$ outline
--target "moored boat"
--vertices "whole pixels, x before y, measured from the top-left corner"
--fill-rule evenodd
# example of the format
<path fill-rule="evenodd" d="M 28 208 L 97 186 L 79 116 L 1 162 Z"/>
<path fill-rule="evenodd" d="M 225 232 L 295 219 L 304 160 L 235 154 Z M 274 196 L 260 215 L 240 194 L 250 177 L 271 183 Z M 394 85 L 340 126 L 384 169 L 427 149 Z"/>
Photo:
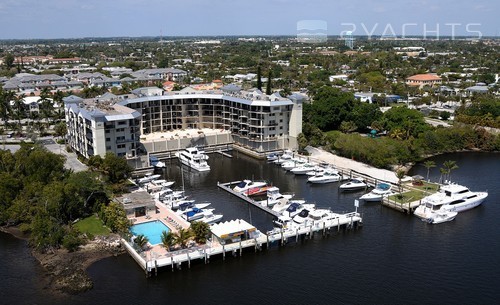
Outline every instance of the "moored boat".
<path fill-rule="evenodd" d="M 210 167 L 207 162 L 208 157 L 204 151 L 200 150 L 196 147 L 190 147 L 176 153 L 177 158 L 178 157 L 182 164 L 186 165 L 198 171 L 209 171 Z"/>
<path fill-rule="evenodd" d="M 385 197 L 392 195 L 393 193 L 391 189 L 391 185 L 387 183 L 379 183 L 371 192 L 367 193 L 360 197 L 360 199 L 365 201 L 368 202 L 380 201 Z"/>
<path fill-rule="evenodd" d="M 363 178 L 352 178 L 350 181 L 339 186 L 340 189 L 344 191 L 351 191 L 363 189 L 367 188 L 368 186 L 364 180 Z"/>

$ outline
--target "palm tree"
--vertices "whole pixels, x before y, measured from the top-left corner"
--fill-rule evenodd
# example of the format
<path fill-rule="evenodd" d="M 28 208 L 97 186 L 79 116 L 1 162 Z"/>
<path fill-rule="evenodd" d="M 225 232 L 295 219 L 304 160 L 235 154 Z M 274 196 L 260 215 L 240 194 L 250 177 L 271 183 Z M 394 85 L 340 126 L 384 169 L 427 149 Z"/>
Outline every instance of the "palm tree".
<path fill-rule="evenodd" d="M 448 172 L 446 168 L 440 168 L 440 176 L 439 183 L 442 183 L 444 178 L 445 180 L 446 178 L 446 176 Z"/>
<path fill-rule="evenodd" d="M 141 234 L 137 236 L 136 237 L 134 240 L 135 244 L 142 250 L 143 250 L 145 246 L 146 246 L 149 241 L 147 237 L 145 235 Z"/>
<path fill-rule="evenodd" d="M 50 91 L 48 87 L 46 87 L 41 90 L 39 102 L 41 107 L 40 112 L 47 120 L 48 123 L 51 116 L 53 111 L 53 103 L 51 99 L 49 98 L 50 94 Z"/>
<path fill-rule="evenodd" d="M 443 165 L 447 171 L 448 177 L 448 181 L 451 181 L 451 171 L 459 168 L 457 164 L 456 165 L 456 161 L 448 160 L 443 163 Z"/>
<path fill-rule="evenodd" d="M 182 229 L 179 229 L 176 235 L 176 243 L 180 245 L 182 249 L 187 247 L 187 243 L 192 236 L 192 232 L 190 229 L 186 229 L 180 228 Z"/>
<path fill-rule="evenodd" d="M 208 234 L 210 233 L 210 227 L 207 223 L 195 221 L 191 223 L 191 229 L 193 234 L 194 240 L 198 243 L 202 244 L 206 242 Z"/>
<path fill-rule="evenodd" d="M 403 169 L 401 168 L 396 171 L 396 176 L 398 179 L 398 185 L 399 189 L 400 197 L 402 196 L 402 180 L 406 174 L 406 171 Z"/>
<path fill-rule="evenodd" d="M 5 126 L 6 125 L 10 108 L 10 101 L 14 99 L 15 95 L 14 92 L 10 91 L 4 91 L 1 87 L 0 90 L 0 116 L 3 120 Z"/>
<path fill-rule="evenodd" d="M 430 160 L 423 162 L 424 167 L 427 169 L 427 176 L 426 180 L 429 181 L 429 178 L 430 168 L 432 168 L 436 167 L 436 165 L 434 161 Z"/>
<path fill-rule="evenodd" d="M 168 250 L 169 252 L 175 244 L 176 242 L 176 238 L 175 234 L 170 231 L 168 233 L 165 231 L 163 231 L 161 236 L 162 246 Z"/>

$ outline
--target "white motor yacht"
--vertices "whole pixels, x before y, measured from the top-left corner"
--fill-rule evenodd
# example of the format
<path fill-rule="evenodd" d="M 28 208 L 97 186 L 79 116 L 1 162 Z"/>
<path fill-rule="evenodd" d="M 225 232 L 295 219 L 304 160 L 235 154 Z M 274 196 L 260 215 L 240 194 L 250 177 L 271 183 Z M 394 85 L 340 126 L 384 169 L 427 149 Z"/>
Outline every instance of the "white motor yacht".
<path fill-rule="evenodd" d="M 464 186 L 456 184 L 442 185 L 439 192 L 423 198 L 420 205 L 415 209 L 414 215 L 423 219 L 429 218 L 429 213 L 442 212 L 462 212 L 478 206 L 487 198 L 488 194 L 487 192 L 473 192 Z"/>
<path fill-rule="evenodd" d="M 293 152 L 290 150 L 285 150 L 282 155 L 278 155 L 278 158 L 272 162 L 276 163 L 274 164 L 281 164 L 287 161 L 292 159 L 293 157 Z"/>
<path fill-rule="evenodd" d="M 335 182 L 343 180 L 343 176 L 339 174 L 336 170 L 325 170 L 325 171 L 322 175 L 312 176 L 308 178 L 308 182 L 315 183 L 328 183 Z"/>
<path fill-rule="evenodd" d="M 290 217 L 291 218 L 292 218 L 299 214 L 302 210 L 306 209 L 310 210 L 314 210 L 315 208 L 315 204 L 308 204 L 297 202 L 291 202 L 289 206 L 282 212 L 282 215 L 285 215 Z"/>
<path fill-rule="evenodd" d="M 146 174 L 146 176 L 137 180 L 137 183 L 142 185 L 148 183 L 161 177 L 161 175 L 159 174 L 153 174 L 149 173 L 151 174 Z"/>
<path fill-rule="evenodd" d="M 154 156 L 150 156 L 150 164 L 155 167 L 160 168 L 165 168 L 166 166 L 166 164 L 158 159 L 158 158 Z"/>
<path fill-rule="evenodd" d="M 291 169 L 290 172 L 294 173 L 296 175 L 304 175 L 311 171 L 313 171 L 318 168 L 316 164 L 311 162 L 308 162 L 296 167 Z"/>
<path fill-rule="evenodd" d="M 200 150 L 196 147 L 190 147 L 176 153 L 176 155 L 183 164 L 188 166 L 198 171 L 209 171 L 210 167 L 207 162 L 208 157 L 205 152 Z"/>
<path fill-rule="evenodd" d="M 380 201 L 385 197 L 387 197 L 393 194 L 393 193 L 391 189 L 391 185 L 387 183 L 379 183 L 371 192 L 367 193 L 360 197 L 361 200 L 363 200 L 367 202 Z"/>
<path fill-rule="evenodd" d="M 263 181 L 256 181 L 248 180 L 244 180 L 240 182 L 232 189 L 236 192 L 240 192 L 241 193 L 253 188 L 259 188 L 263 187 L 267 185 L 267 182 Z"/>
<path fill-rule="evenodd" d="M 216 209 L 200 209 L 194 208 L 189 211 L 181 213 L 180 214 L 181 217 L 186 220 L 190 222 L 193 221 L 198 220 L 210 215 L 213 215 L 213 211 Z"/>
<path fill-rule="evenodd" d="M 199 203 L 195 203 L 195 200 L 184 200 L 178 203 L 178 208 L 176 212 L 178 214 L 180 214 L 188 212 L 193 210 L 194 209 L 204 209 L 211 205 L 211 203 L 207 202 Z"/>
<path fill-rule="evenodd" d="M 340 189 L 346 191 L 350 191 L 364 189 L 368 187 L 368 186 L 364 180 L 363 178 L 352 178 L 350 181 L 339 186 Z"/>
<path fill-rule="evenodd" d="M 270 187 L 267 191 L 267 199 L 265 200 L 259 201 L 260 204 L 264 206 L 272 207 L 276 204 L 280 202 L 281 200 L 285 200 L 287 201 L 291 199 L 294 195 L 292 194 L 281 194 L 278 187 Z"/>

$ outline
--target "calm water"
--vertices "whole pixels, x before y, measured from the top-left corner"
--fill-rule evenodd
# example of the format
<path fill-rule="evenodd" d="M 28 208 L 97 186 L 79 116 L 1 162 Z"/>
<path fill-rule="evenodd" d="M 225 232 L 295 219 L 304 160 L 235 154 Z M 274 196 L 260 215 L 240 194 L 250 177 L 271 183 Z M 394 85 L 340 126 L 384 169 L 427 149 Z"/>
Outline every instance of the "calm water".
<path fill-rule="evenodd" d="M 78 296 L 54 296 L 38 282 L 41 272 L 27 250 L 24 243 L 0 233 L 0 304 L 160 304 L 333 304 L 340 303 L 363 304 L 494 304 L 500 299 L 500 232 L 498 222 L 500 211 L 500 154 L 462 153 L 435 157 L 438 167 L 431 170 L 431 181 L 439 179 L 439 168 L 444 160 L 455 160 L 460 168 L 452 172 L 452 180 L 469 186 L 473 190 L 488 190 L 490 195 L 481 207 L 459 214 L 455 221 L 439 225 L 429 225 L 412 216 L 405 215 L 374 203 L 361 205 L 360 210 L 364 217 L 364 225 L 362 229 L 332 234 L 326 237 L 319 236 L 257 253 L 245 252 L 242 257 L 227 257 L 225 261 L 214 259 L 208 265 L 194 264 L 191 268 L 173 272 L 166 268 L 156 277 L 146 279 L 142 271 L 128 255 L 103 260 L 94 264 L 88 270 L 95 283 L 94 289 Z M 338 194 L 338 184 L 308 185 L 305 178 L 287 174 L 277 167 L 235 153 L 235 158 L 230 159 L 211 154 L 209 162 L 212 168 L 208 174 L 184 170 L 184 187 L 193 199 L 211 201 L 214 208 L 225 215 L 225 219 L 243 218 L 263 230 L 271 229 L 271 217 L 218 189 L 216 183 L 248 178 L 268 180 L 285 192 L 292 192 L 323 207 L 330 207 L 336 211 L 353 211 L 353 201 L 363 193 Z M 176 186 L 181 187 L 181 174 L 177 161 L 173 160 L 165 173 L 167 179 L 176 179 Z M 416 165 L 411 173 L 426 176 L 426 169 L 421 165 Z"/>

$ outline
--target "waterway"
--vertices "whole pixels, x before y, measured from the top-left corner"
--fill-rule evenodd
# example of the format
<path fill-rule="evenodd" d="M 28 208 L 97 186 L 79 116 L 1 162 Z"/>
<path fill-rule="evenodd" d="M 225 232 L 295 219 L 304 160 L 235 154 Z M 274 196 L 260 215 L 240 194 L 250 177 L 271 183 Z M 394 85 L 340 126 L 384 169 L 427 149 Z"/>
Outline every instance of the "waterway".
<path fill-rule="evenodd" d="M 146 279 L 143 272 L 128 255 L 104 259 L 92 265 L 88 271 L 94 282 L 94 287 L 91 291 L 75 296 L 62 296 L 51 292 L 41 282 L 42 272 L 30 254 L 24 242 L 0 232 L 0 304 L 261 304 L 485 304 L 496 303 L 500 297 L 500 232 L 497 218 L 500 213 L 500 155 L 483 153 L 459 153 L 432 157 L 438 167 L 431 169 L 430 180 L 439 180 L 439 168 L 445 160 L 455 160 L 459 168 L 452 172 L 452 181 L 466 185 L 473 190 L 488 190 L 489 196 L 482 206 L 460 214 L 453 222 L 437 225 L 427 224 L 412 216 L 395 211 L 376 203 L 361 204 L 359 210 L 364 218 L 363 229 L 334 233 L 324 237 L 318 234 L 313 238 L 259 252 L 244 252 L 242 257 L 227 256 L 226 260 L 214 259 L 208 264 L 199 263 L 173 272 L 169 269 L 161 270 L 157 277 Z M 177 160 L 170 160 L 164 173 L 168 179 L 174 179 L 178 188 L 183 188 L 196 201 L 210 201 L 217 212 L 223 213 L 226 220 L 240 218 L 247 220 L 263 231 L 271 228 L 271 216 L 218 189 L 215 183 L 246 179 L 265 179 L 279 187 L 282 192 L 293 192 L 299 197 L 339 212 L 354 211 L 353 203 L 363 192 L 339 193 L 338 184 L 308 185 L 305 178 L 285 173 L 279 168 L 234 152 L 232 159 L 216 154 L 210 155 L 209 163 L 212 169 L 209 173 L 200 173 L 185 169 L 182 174 Z M 426 176 L 427 170 L 418 163 L 410 173 Z"/>

